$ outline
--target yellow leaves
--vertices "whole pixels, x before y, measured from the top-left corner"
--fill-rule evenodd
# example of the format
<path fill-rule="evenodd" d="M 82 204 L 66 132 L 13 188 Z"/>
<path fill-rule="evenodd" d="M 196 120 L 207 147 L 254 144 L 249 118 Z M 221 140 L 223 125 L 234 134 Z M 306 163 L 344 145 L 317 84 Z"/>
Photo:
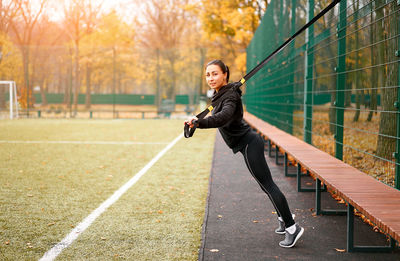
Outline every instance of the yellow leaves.
<path fill-rule="evenodd" d="M 238 55 L 237 56 L 235 59 L 235 64 L 238 69 L 243 73 L 247 72 L 246 71 L 246 62 L 247 64 L 246 57 L 246 53 L 242 53 Z"/>

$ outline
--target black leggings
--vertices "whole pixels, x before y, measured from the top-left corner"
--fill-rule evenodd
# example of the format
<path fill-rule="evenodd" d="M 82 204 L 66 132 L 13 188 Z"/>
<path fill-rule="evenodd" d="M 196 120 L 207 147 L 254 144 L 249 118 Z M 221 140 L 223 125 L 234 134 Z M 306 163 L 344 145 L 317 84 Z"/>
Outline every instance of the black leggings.
<path fill-rule="evenodd" d="M 286 199 L 285 197 L 278 187 L 274 182 L 272 178 L 270 170 L 265 159 L 264 152 L 264 142 L 262 138 L 256 133 L 252 133 L 251 135 L 256 135 L 251 140 L 241 151 L 244 157 L 247 166 L 249 170 L 252 175 L 257 181 L 262 189 L 269 197 L 277 212 L 278 216 L 282 217 L 285 224 L 285 227 L 289 227 L 295 224 Z"/>

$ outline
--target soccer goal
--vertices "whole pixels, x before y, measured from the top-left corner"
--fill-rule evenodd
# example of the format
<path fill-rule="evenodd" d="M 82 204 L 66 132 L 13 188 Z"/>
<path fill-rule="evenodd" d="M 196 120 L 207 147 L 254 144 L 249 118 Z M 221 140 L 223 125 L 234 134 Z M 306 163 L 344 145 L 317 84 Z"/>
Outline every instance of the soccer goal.
<path fill-rule="evenodd" d="M 18 105 L 17 98 L 16 85 L 14 81 L 0 81 L 0 87 L 9 87 L 9 105 L 10 115 L 10 119 L 17 118 L 18 118 Z"/>

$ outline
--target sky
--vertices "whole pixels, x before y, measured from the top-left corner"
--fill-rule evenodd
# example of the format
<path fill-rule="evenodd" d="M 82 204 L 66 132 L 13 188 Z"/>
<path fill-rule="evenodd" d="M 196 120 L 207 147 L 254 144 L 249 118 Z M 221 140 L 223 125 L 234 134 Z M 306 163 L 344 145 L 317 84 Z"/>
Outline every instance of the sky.
<path fill-rule="evenodd" d="M 140 14 L 138 7 L 140 2 L 133 0 L 92 0 L 93 4 L 98 4 L 102 3 L 102 12 L 105 13 L 109 12 L 112 9 L 114 9 L 122 16 L 126 22 L 131 22 L 135 16 Z M 55 21 L 59 21 L 63 19 L 64 15 L 63 5 L 59 3 L 64 1 L 60 0 L 49 0 L 50 8 L 49 7 L 47 13 L 49 16 L 50 20 Z M 64 0 L 67 2 L 70 0 Z"/>

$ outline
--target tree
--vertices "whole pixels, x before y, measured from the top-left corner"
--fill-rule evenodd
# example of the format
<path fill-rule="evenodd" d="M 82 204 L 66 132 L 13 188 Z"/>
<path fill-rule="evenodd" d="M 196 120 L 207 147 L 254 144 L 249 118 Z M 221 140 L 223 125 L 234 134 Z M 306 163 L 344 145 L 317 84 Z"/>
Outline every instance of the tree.
<path fill-rule="evenodd" d="M 24 88 L 21 95 L 22 105 L 27 108 L 29 116 L 29 108 L 33 105 L 32 92 L 30 81 L 29 62 L 30 54 L 30 46 L 32 38 L 32 33 L 39 19 L 42 17 L 45 6 L 46 6 L 47 0 L 39 0 L 37 5 L 33 6 L 31 2 L 27 0 L 14 0 L 16 9 L 16 17 L 12 20 L 10 25 L 14 33 L 15 38 L 18 46 L 21 50 L 23 62 L 24 80 Z"/>
<path fill-rule="evenodd" d="M 86 77 L 86 91 L 87 97 L 90 96 L 90 89 L 91 75 L 92 71 L 98 68 L 102 70 L 103 82 L 109 82 L 105 79 L 112 79 L 111 84 L 111 89 L 112 93 L 121 92 L 121 78 L 124 71 L 123 63 L 125 59 L 129 61 L 133 60 L 131 47 L 133 46 L 134 30 L 120 18 L 114 9 L 108 13 L 102 16 L 99 20 L 95 30 L 91 33 L 82 38 L 82 62 L 86 64 L 88 70 L 88 65 L 90 65 L 90 71 L 87 70 Z"/>
<path fill-rule="evenodd" d="M 53 66 L 55 62 L 55 58 L 58 53 L 58 49 L 55 45 L 59 45 L 66 41 L 64 32 L 59 30 L 59 27 L 54 22 L 50 21 L 48 16 L 44 15 L 41 20 L 39 20 L 34 32 L 32 39 L 34 45 L 31 49 L 32 71 L 32 83 L 38 85 L 40 88 L 40 93 L 42 100 L 42 105 L 45 106 L 47 105 L 47 100 L 46 96 L 47 90 L 47 86 L 51 81 L 51 74 L 54 70 Z"/>
<path fill-rule="evenodd" d="M 73 65 L 74 69 L 73 92 L 74 116 L 77 112 L 78 96 L 80 89 L 80 62 L 79 64 L 80 56 L 80 41 L 84 34 L 91 32 L 94 24 L 95 19 L 99 13 L 101 8 L 102 3 L 101 2 L 96 5 L 92 4 L 92 1 L 88 0 L 71 0 L 65 8 L 64 12 L 65 16 L 65 28 L 73 44 L 73 55 L 74 59 Z"/>
<path fill-rule="evenodd" d="M 225 58 L 229 64 L 235 64 L 242 74 L 244 74 L 246 70 L 246 57 L 243 51 L 247 47 L 259 24 L 264 13 L 268 6 L 268 1 L 254 0 L 232 0 L 212 1 L 202 0 L 201 3 L 200 16 L 202 23 L 204 32 L 206 33 L 209 39 L 217 44 L 221 52 L 220 56 Z"/>
<path fill-rule="evenodd" d="M 140 37 L 142 46 L 154 50 L 154 57 L 163 58 L 168 62 L 169 72 L 169 76 L 168 87 L 164 89 L 163 94 L 169 98 L 175 100 L 177 79 L 177 63 L 180 58 L 179 48 L 182 43 L 182 38 L 187 27 L 187 19 L 188 13 L 184 7 L 188 4 L 188 0 L 164 0 L 162 1 L 152 0 L 147 2 L 143 12 L 147 22 L 141 24 L 141 27 L 146 29 L 140 32 Z M 159 85 L 159 94 L 157 100 L 157 104 L 159 104 L 161 100 L 161 88 Z M 156 68 L 160 68 L 159 64 Z"/>
<path fill-rule="evenodd" d="M 9 51 L 9 46 L 10 42 L 7 36 L 10 26 L 12 20 L 16 14 L 15 2 L 11 1 L 4 1 L 0 0 L 0 66 L 4 66 L 3 61 L 6 59 L 4 58 L 10 55 Z M 0 109 L 5 108 L 5 98 L 4 96 L 5 92 L 5 88 L 0 88 Z M 5 76 L 3 70 L 0 73 L 0 80 Z"/>
<path fill-rule="evenodd" d="M 396 122 L 396 115 L 397 109 L 394 105 L 397 99 L 398 88 L 392 88 L 398 85 L 398 62 L 395 54 L 398 49 L 398 46 L 396 37 L 398 34 L 398 16 L 392 14 L 396 14 L 400 9 L 396 3 L 391 3 L 377 10 L 377 22 L 378 20 L 378 16 L 386 17 L 380 21 L 381 30 L 377 32 L 384 41 L 379 47 L 378 56 L 381 62 L 380 65 L 382 69 L 379 74 L 383 77 L 383 81 L 384 85 L 378 85 L 385 87 L 381 89 L 381 97 L 382 111 L 380 115 L 379 133 L 377 145 L 377 155 L 386 159 L 392 159 L 393 154 L 396 150 Z M 385 1 L 378 1 L 377 7 Z"/>

